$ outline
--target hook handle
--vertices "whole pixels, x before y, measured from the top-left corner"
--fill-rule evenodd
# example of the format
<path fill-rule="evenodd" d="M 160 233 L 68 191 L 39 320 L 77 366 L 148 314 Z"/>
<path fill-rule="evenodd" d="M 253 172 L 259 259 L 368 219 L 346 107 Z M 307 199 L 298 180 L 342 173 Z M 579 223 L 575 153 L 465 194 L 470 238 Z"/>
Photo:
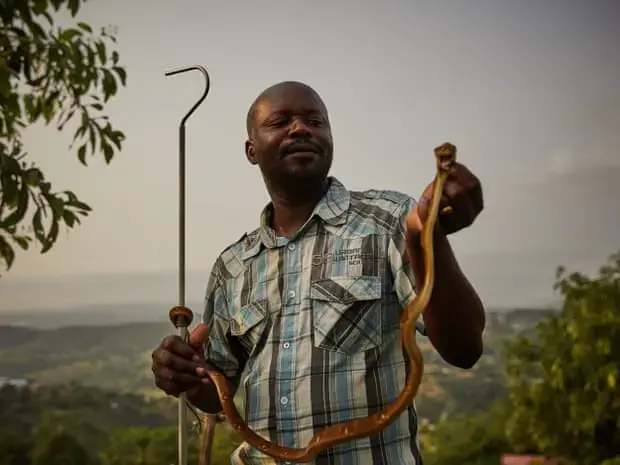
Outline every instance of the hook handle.
<path fill-rule="evenodd" d="M 201 104 L 207 96 L 210 89 L 210 77 L 206 69 L 200 65 L 193 65 L 189 66 L 183 67 L 168 71 L 165 74 L 166 77 L 194 70 L 198 70 L 203 74 L 205 81 L 205 87 L 203 92 L 199 99 L 195 103 L 190 109 L 181 121 L 181 127 L 183 127 L 188 119 L 193 113 Z"/>
<path fill-rule="evenodd" d="M 185 296 L 186 252 L 185 224 L 186 210 L 186 148 L 185 125 L 188 119 L 206 98 L 210 89 L 210 77 L 205 68 L 199 65 L 193 65 L 165 72 L 166 77 L 194 70 L 198 70 L 203 74 L 205 81 L 205 86 L 202 94 L 182 119 L 179 126 L 179 239 L 179 260 L 178 269 L 179 274 L 178 307 L 185 307 Z M 178 328 L 180 327 L 178 323 L 179 319 L 177 316 L 172 323 Z M 189 326 L 192 321 L 187 321 L 184 326 Z"/>
<path fill-rule="evenodd" d="M 193 70 L 198 70 L 203 74 L 205 81 L 205 87 L 200 97 L 181 120 L 179 127 L 179 200 L 178 235 L 179 253 L 178 262 L 178 304 L 169 313 L 169 317 L 172 323 L 178 330 L 180 337 L 187 342 L 189 337 L 188 328 L 191 324 L 193 319 L 193 312 L 185 306 L 186 276 L 186 234 L 185 230 L 186 214 L 186 149 L 185 124 L 189 118 L 205 99 L 210 89 L 210 77 L 205 68 L 199 65 L 193 65 L 165 72 L 165 76 L 171 76 Z M 178 465 L 187 465 L 187 423 L 186 394 L 182 393 L 178 398 Z"/>

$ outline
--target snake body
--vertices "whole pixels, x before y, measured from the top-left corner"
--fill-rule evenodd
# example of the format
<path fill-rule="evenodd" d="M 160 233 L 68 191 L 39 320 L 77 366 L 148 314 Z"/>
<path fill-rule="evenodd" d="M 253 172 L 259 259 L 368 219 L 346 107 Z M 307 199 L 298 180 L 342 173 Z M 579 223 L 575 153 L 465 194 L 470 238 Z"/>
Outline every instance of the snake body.
<path fill-rule="evenodd" d="M 416 331 L 415 324 L 427 307 L 431 298 L 435 279 L 435 272 L 433 234 L 439 213 L 439 205 L 444 185 L 450 168 L 456 160 L 456 147 L 446 142 L 434 150 L 437 163 L 437 172 L 435 177 L 428 215 L 421 234 L 421 246 L 423 251 L 425 271 L 423 284 L 414 298 L 401 315 L 400 328 L 402 342 L 409 359 L 409 374 L 405 385 L 395 401 L 380 411 L 372 415 L 327 427 L 315 435 L 305 448 L 289 448 L 268 441 L 253 431 L 241 417 L 234 402 L 234 392 L 230 391 L 228 382 L 222 373 L 210 369 L 207 374 L 215 385 L 226 419 L 241 438 L 253 447 L 276 460 L 303 463 L 311 462 L 321 451 L 340 443 L 374 435 L 388 426 L 413 402 L 421 383 L 423 372 L 423 355 L 416 341 Z M 409 249 L 408 253 L 413 257 L 413 251 Z"/>

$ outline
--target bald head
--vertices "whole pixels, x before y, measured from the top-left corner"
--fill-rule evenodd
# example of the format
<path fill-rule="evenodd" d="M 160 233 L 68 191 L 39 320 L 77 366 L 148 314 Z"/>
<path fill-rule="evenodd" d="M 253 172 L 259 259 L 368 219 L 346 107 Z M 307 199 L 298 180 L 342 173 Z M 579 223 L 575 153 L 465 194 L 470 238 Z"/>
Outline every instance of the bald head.
<path fill-rule="evenodd" d="M 246 119 L 246 129 L 249 137 L 251 137 L 256 124 L 256 118 L 257 108 L 264 102 L 268 102 L 276 99 L 280 99 L 288 93 L 299 92 L 303 92 L 311 95 L 320 105 L 327 118 L 327 110 L 325 105 L 318 93 L 311 87 L 301 82 L 295 81 L 283 81 L 273 85 L 264 90 L 258 95 L 249 108 Z"/>

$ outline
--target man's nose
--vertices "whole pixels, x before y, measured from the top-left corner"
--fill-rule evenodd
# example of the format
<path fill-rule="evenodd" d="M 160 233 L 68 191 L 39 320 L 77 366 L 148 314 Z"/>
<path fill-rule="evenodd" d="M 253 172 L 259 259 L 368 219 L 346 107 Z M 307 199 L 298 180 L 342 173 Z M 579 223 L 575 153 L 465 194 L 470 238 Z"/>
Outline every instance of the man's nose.
<path fill-rule="evenodd" d="M 309 126 L 300 118 L 295 118 L 292 122 L 289 133 L 292 135 L 307 135 L 311 134 Z"/>

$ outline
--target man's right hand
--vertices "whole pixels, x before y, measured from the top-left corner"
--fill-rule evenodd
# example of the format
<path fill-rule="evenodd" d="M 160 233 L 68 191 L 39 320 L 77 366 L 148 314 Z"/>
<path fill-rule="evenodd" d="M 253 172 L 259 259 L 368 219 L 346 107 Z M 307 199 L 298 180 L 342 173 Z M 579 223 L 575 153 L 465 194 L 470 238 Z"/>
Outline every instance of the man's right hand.
<path fill-rule="evenodd" d="M 166 336 L 152 354 L 152 369 L 155 381 L 155 385 L 169 395 L 177 397 L 180 393 L 198 390 L 209 379 L 204 377 L 205 373 L 205 363 L 203 345 L 208 336 L 208 326 L 201 322 L 190 334 L 189 344 L 185 343 L 179 336 L 175 335 Z"/>

